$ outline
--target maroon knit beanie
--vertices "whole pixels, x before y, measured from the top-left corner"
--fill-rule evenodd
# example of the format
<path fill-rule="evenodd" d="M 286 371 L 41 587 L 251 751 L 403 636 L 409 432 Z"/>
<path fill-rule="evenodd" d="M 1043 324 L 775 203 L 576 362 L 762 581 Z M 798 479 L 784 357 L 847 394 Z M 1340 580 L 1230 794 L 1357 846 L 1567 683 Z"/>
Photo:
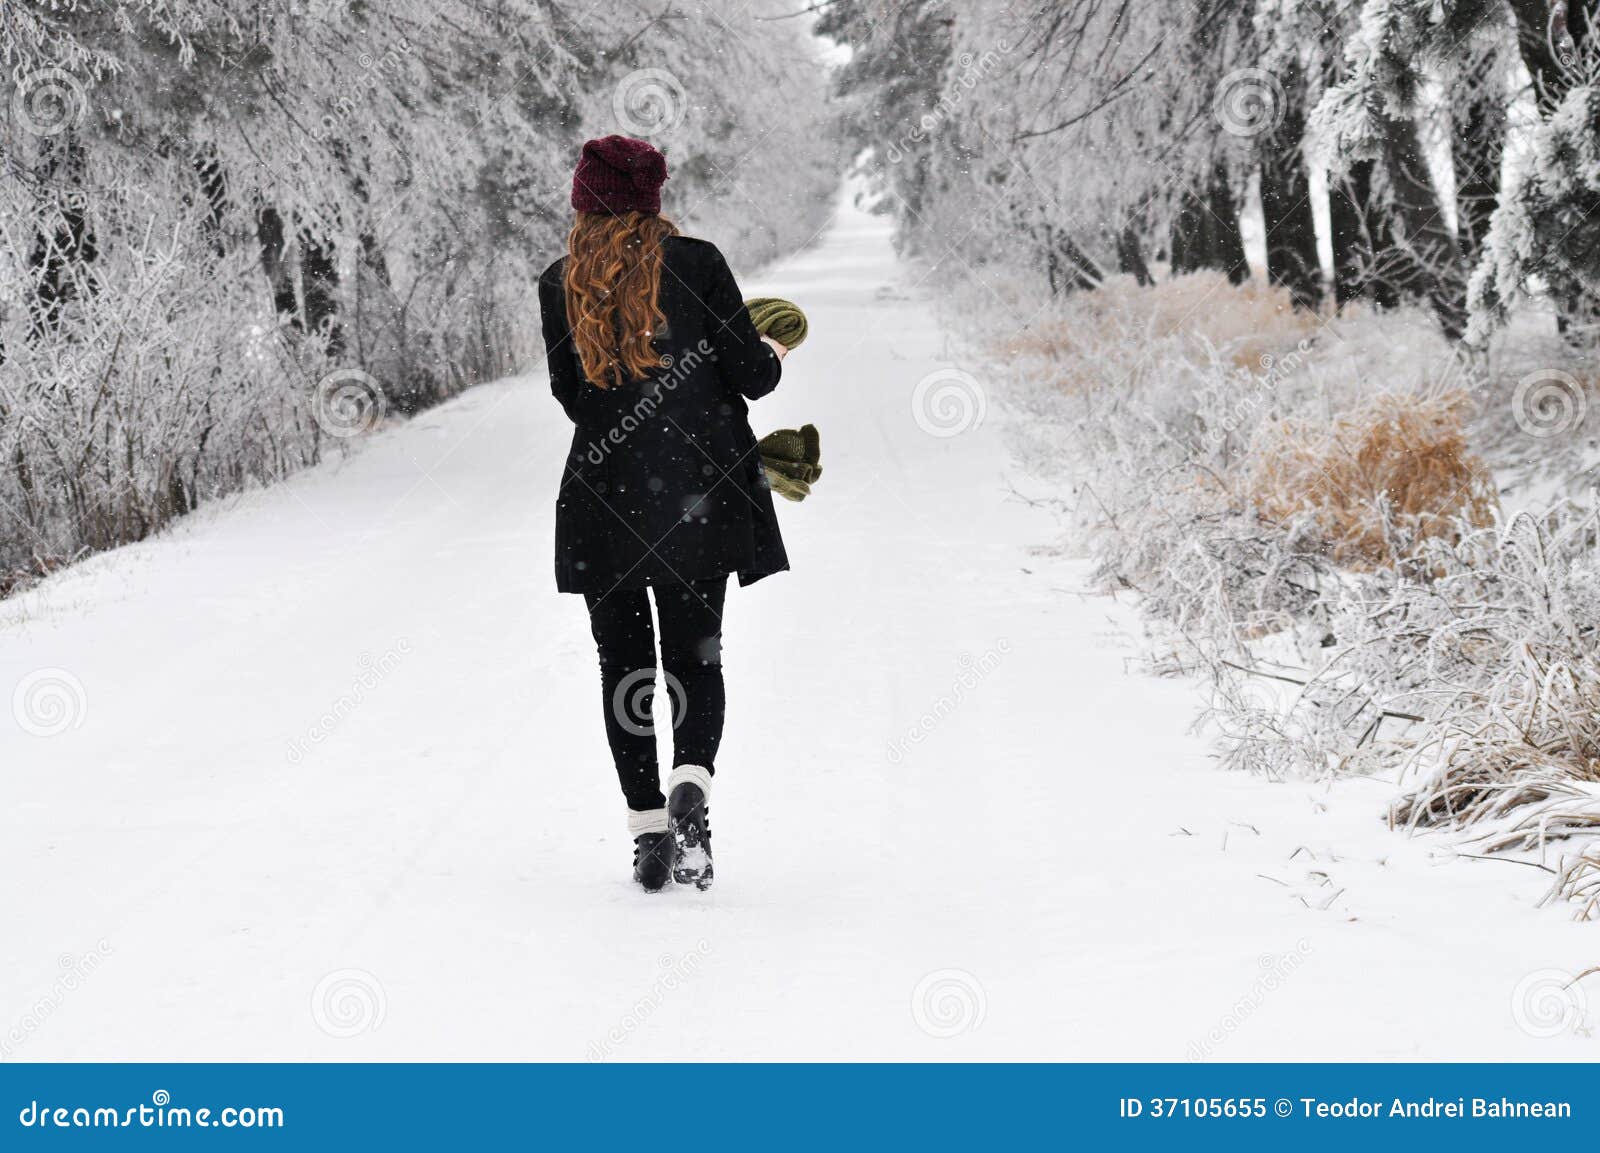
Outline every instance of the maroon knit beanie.
<path fill-rule="evenodd" d="M 660 186 L 667 178 L 665 156 L 645 141 L 616 134 L 585 142 L 573 179 L 571 205 L 577 212 L 621 214 L 631 211 L 660 213 Z"/>

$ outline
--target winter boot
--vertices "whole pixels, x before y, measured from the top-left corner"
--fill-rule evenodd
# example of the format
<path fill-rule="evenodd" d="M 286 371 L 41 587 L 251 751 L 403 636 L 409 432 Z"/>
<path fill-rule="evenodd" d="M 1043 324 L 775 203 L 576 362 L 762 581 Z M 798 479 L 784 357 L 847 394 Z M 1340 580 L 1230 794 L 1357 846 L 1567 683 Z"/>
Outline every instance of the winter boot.
<path fill-rule="evenodd" d="M 634 878 L 646 892 L 660 892 L 673 873 L 675 854 L 674 838 L 669 829 L 666 809 L 629 812 L 629 829 L 634 835 Z"/>
<path fill-rule="evenodd" d="M 680 765 L 673 769 L 668 782 L 668 815 L 675 852 L 673 879 L 680 884 L 692 883 L 702 891 L 710 888 L 713 881 L 713 864 L 708 809 L 711 775 L 707 769 L 693 765 Z"/>

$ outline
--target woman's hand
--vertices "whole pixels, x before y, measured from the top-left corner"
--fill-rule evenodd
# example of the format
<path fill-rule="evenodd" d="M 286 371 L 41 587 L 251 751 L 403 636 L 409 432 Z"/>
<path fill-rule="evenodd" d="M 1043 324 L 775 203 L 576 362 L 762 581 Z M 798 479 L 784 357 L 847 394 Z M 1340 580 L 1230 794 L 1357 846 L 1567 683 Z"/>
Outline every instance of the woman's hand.
<path fill-rule="evenodd" d="M 772 348 L 781 362 L 787 354 L 788 349 L 783 345 L 769 336 L 762 335 L 761 340 Z"/>

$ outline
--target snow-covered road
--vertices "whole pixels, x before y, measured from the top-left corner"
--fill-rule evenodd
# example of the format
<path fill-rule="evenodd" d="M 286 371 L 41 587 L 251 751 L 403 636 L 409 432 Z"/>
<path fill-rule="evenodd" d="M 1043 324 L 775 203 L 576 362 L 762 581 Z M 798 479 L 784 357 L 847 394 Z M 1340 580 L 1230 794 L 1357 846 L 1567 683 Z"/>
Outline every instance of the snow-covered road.
<path fill-rule="evenodd" d="M 1600 961 L 1596 931 L 1534 906 L 1542 875 L 1509 863 L 1440 862 L 1444 846 L 1386 833 L 1383 783 L 1274 784 L 1216 771 L 1189 728 L 1195 687 L 1126 674 L 1137 622 L 1129 606 L 1082 595 L 1084 564 L 1051 552 L 1055 521 L 1007 493 L 1015 472 L 1003 446 L 1004 398 L 991 393 L 982 425 L 942 438 L 913 416 L 918 382 L 953 363 L 916 276 L 893 260 L 886 221 L 846 205 L 821 243 L 744 288 L 792 296 L 811 313 L 812 339 L 789 360 L 779 393 L 755 407 L 757 432 L 810 419 L 822 428 L 826 474 L 810 502 L 780 507 L 795 571 L 729 594 L 725 641 L 730 711 L 714 806 L 719 873 L 715 890 L 647 896 L 635 889 L 581 600 L 553 592 L 551 507 L 569 427 L 539 374 L 480 388 L 275 489 L 211 507 L 155 541 L 103 555 L 0 607 L 0 693 L 24 684 L 44 711 L 53 679 L 68 712 L 0 710 L 0 1056 L 353 1057 L 971 1056 L 1595 1055 L 1586 1020 L 1544 985 Z"/>

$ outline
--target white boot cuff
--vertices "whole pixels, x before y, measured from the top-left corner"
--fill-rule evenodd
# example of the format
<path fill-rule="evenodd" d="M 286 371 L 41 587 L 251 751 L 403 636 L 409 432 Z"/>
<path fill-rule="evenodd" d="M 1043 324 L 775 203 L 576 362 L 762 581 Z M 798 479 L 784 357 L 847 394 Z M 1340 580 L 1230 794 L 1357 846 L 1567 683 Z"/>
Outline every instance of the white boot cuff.
<path fill-rule="evenodd" d="M 665 833 L 668 828 L 668 816 L 666 808 L 638 811 L 628 810 L 628 827 L 630 835 L 635 838 L 646 833 Z"/>
<path fill-rule="evenodd" d="M 674 767 L 669 776 L 666 791 L 669 798 L 678 785 L 685 783 L 695 784 L 701 791 L 705 799 L 709 801 L 711 789 L 712 777 L 708 769 L 697 765 L 685 764 Z"/>

